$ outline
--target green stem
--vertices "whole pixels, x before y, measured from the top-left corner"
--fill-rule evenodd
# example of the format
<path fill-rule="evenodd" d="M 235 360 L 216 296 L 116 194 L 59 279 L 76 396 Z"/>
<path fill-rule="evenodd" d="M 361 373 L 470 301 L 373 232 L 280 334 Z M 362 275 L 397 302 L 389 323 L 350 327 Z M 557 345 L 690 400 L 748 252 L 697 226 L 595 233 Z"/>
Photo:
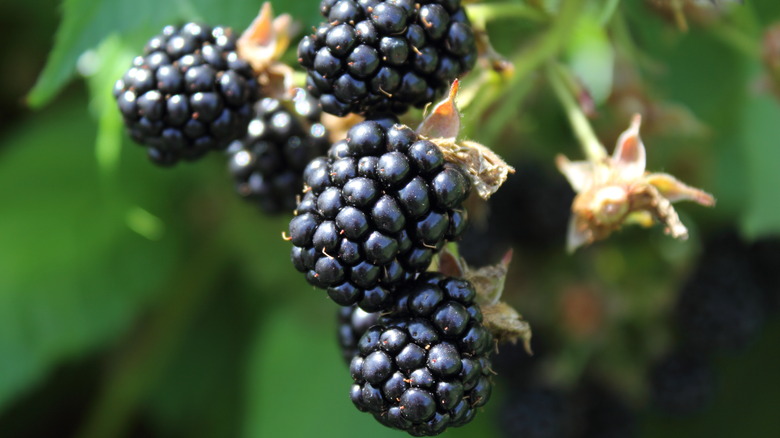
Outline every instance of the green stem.
<path fill-rule="evenodd" d="M 151 316 L 150 320 L 115 360 L 115 365 L 108 373 L 105 384 L 77 437 L 84 438 L 119 437 L 125 429 L 138 404 L 164 370 L 177 346 L 185 335 L 187 329 L 210 292 L 216 289 L 217 278 L 226 262 L 218 257 L 225 252 L 215 248 L 215 243 L 209 238 L 209 242 L 200 242 L 193 255 L 183 262 L 179 270 L 173 275 L 170 283 L 165 285 L 164 291 L 172 291 Z"/>
<path fill-rule="evenodd" d="M 566 42 L 579 16 L 584 0 L 564 0 L 550 28 L 538 39 L 512 60 L 516 70 L 503 88 L 509 92 L 504 98 L 485 126 L 485 144 L 489 145 L 494 143 L 501 127 L 505 126 L 509 119 L 516 116 L 516 109 L 530 87 L 528 83 L 530 74 L 540 67 L 548 60 L 558 55 L 561 49 Z M 527 81 L 524 86 L 523 81 Z"/>
<path fill-rule="evenodd" d="M 596 136 L 590 124 L 581 107 L 571 93 L 570 89 L 566 84 L 565 73 L 560 65 L 550 62 L 547 66 L 547 78 L 557 97 L 564 109 L 574 132 L 582 148 L 585 155 L 589 161 L 596 162 L 602 161 L 608 155 L 606 150 Z"/>

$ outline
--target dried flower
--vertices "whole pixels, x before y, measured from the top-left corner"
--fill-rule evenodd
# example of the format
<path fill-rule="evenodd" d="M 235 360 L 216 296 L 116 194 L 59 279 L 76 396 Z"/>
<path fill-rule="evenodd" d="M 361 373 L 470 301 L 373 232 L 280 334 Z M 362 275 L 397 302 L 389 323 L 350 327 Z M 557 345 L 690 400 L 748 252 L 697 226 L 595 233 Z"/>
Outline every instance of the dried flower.
<path fill-rule="evenodd" d="M 637 114 L 632 120 L 630 127 L 619 136 L 613 156 L 597 162 L 589 161 L 572 162 L 562 155 L 557 156 L 556 164 L 577 193 L 573 203 L 567 239 L 567 248 L 570 253 L 579 247 L 607 237 L 625 223 L 651 224 L 656 220 L 664 224 L 666 233 L 676 238 L 687 239 L 688 233 L 671 204 L 676 201 L 690 200 L 705 206 L 713 206 L 715 202 L 713 196 L 699 189 L 684 184 L 671 175 L 664 173 L 646 173 L 646 150 L 639 136 L 641 116 Z"/>
<path fill-rule="evenodd" d="M 290 14 L 283 14 L 274 18 L 270 2 L 264 2 L 258 15 L 243 33 L 237 42 L 237 48 L 239 55 L 249 63 L 257 76 L 261 89 L 262 95 L 281 99 L 291 97 L 293 69 L 278 60 L 289 46 L 290 36 L 295 31 Z"/>

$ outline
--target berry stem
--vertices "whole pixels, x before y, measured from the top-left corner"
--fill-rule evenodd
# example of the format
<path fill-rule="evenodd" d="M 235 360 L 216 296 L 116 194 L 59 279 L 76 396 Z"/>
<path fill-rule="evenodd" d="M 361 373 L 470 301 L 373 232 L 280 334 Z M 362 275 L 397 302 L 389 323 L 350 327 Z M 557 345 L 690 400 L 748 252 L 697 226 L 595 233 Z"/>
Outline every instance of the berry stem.
<path fill-rule="evenodd" d="M 566 84 L 565 73 L 560 65 L 552 62 L 548 63 L 546 71 L 548 80 L 565 111 L 574 132 L 588 160 L 592 162 L 601 162 L 608 155 L 605 148 L 598 139 L 582 109 Z"/>
<path fill-rule="evenodd" d="M 516 116 L 519 104 L 531 88 L 532 82 L 529 78 L 531 74 L 549 60 L 554 58 L 568 40 L 574 26 L 579 17 L 583 4 L 583 0 L 565 0 L 561 5 L 549 28 L 533 43 L 521 51 L 518 55 L 513 57 L 512 62 L 515 67 L 514 75 L 504 84 L 506 92 L 499 106 L 494 112 L 484 128 L 485 135 L 484 140 L 485 144 L 493 144 L 501 131 L 501 127 L 506 126 L 509 120 Z"/>

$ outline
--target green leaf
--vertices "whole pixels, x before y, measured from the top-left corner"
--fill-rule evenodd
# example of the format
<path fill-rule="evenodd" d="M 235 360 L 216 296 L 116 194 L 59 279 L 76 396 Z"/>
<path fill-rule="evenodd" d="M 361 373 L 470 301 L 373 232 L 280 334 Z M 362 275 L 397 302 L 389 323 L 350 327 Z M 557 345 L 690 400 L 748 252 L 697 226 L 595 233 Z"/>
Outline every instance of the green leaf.
<path fill-rule="evenodd" d="M 78 100 L 75 105 L 40 115 L 20 127 L 19 134 L 10 138 L 0 161 L 0 184 L 7 189 L 0 192 L 3 213 L 0 217 L 0 357 L 6 358 L 0 362 L 0 408 L 41 377 L 56 363 L 79 355 L 116 337 L 131 324 L 137 313 L 159 288 L 168 271 L 178 244 L 174 235 L 167 235 L 155 243 L 131 231 L 126 224 L 126 214 L 130 207 L 100 182 L 92 148 L 88 147 L 94 138 L 94 128 L 84 110 L 85 102 Z M 151 193 L 154 188 L 146 185 L 146 192 Z"/>
<path fill-rule="evenodd" d="M 44 69 L 36 84 L 28 96 L 28 103 L 37 108 L 49 102 L 72 77 L 79 57 L 88 50 L 97 47 L 102 40 L 112 33 L 121 33 L 144 32 L 150 35 L 166 23 L 174 21 L 179 16 L 176 5 L 180 2 L 160 2 L 153 0 L 139 0 L 135 1 L 119 0 L 65 0 L 63 4 L 63 20 L 56 33 L 55 44 Z"/>
<path fill-rule="evenodd" d="M 98 122 L 98 128 L 96 140 L 96 156 L 101 170 L 108 172 L 115 170 L 119 162 L 124 129 L 123 121 L 115 99 L 113 95 L 113 86 L 118 77 L 121 77 L 132 59 L 132 53 L 115 33 L 104 40 L 97 50 L 87 52 L 80 59 L 82 73 L 86 76 L 91 98 L 90 107 Z"/>
<path fill-rule="evenodd" d="M 322 300 L 322 311 L 307 316 L 305 302 L 311 302 L 309 295 L 305 300 L 295 301 L 267 310 L 267 315 L 257 329 L 256 338 L 251 347 L 247 370 L 247 401 L 243 437 L 264 437 L 287 436 L 294 437 L 315 436 L 324 438 L 353 436 L 390 437 L 399 437 L 400 433 L 379 425 L 371 415 L 359 412 L 350 401 L 349 390 L 352 380 L 337 348 L 335 325 L 335 306 Z"/>
<path fill-rule="evenodd" d="M 177 24 L 187 21 L 197 21 L 215 25 L 231 26 L 239 32 L 248 26 L 259 10 L 261 2 L 226 2 L 218 0 L 183 0 L 173 1 L 141 0 L 65 0 L 63 4 L 63 18 L 55 37 L 55 44 L 44 69 L 27 98 L 28 103 L 34 107 L 40 107 L 48 103 L 73 76 L 79 57 L 87 51 L 98 47 L 109 35 L 117 34 L 127 43 L 137 48 L 136 53 L 140 54 L 144 42 L 157 33 L 167 24 Z M 284 2 L 276 0 L 273 4 L 276 13 L 290 12 L 297 20 L 302 20 L 304 32 L 319 21 L 317 7 L 309 2 Z"/>
<path fill-rule="evenodd" d="M 247 305 L 246 298 L 241 292 L 248 288 L 236 281 L 235 270 L 228 270 L 221 283 L 219 293 L 212 292 L 197 318 L 193 321 L 174 358 L 167 366 L 165 372 L 151 389 L 146 406 L 151 419 L 162 436 L 186 436 L 191 438 L 228 437 L 237 437 L 241 426 L 244 386 L 243 373 L 248 353 L 247 347 L 254 335 L 253 328 L 260 313 L 257 308 Z M 208 394 L 210 409 L 203 410 L 203 394 Z"/>

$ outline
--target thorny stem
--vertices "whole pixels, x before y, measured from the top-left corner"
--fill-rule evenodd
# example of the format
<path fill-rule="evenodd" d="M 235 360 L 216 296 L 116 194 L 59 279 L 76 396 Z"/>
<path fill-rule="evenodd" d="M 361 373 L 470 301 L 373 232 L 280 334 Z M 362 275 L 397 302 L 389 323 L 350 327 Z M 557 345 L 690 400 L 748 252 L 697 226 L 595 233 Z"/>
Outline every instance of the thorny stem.
<path fill-rule="evenodd" d="M 566 85 L 564 74 L 560 65 L 550 62 L 546 68 L 547 77 L 557 97 L 564 109 L 574 132 L 588 160 L 592 162 L 601 162 L 608 155 L 606 150 L 596 136 L 588 120 L 580 106 L 572 95 L 570 90 Z"/>

